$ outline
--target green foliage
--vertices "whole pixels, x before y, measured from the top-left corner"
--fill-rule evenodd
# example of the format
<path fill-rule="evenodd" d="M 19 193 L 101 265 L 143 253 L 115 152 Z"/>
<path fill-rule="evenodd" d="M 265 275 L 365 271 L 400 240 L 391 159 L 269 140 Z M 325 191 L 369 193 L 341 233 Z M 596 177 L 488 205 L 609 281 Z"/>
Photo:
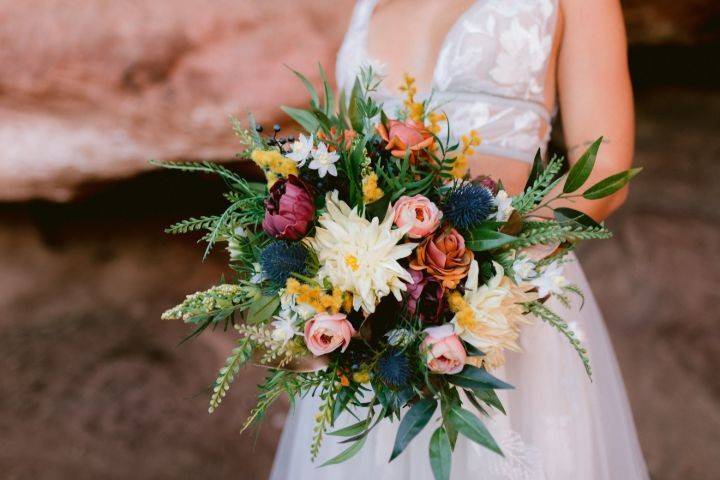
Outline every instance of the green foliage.
<path fill-rule="evenodd" d="M 590 146 L 581 156 L 569 171 L 563 188 L 563 193 L 571 193 L 579 189 L 589 177 L 593 169 L 598 150 L 604 137 L 600 137 L 590 145 Z"/>
<path fill-rule="evenodd" d="M 533 224 L 526 224 L 530 228 L 527 228 L 520 234 L 518 239 L 511 243 L 510 246 L 517 249 L 542 244 L 550 244 L 566 242 L 575 242 L 580 240 L 593 239 L 604 239 L 609 238 L 613 235 L 608 229 L 602 226 L 592 227 L 565 225 L 558 224 L 557 222 L 537 222 Z"/>
<path fill-rule="evenodd" d="M 165 229 L 165 233 L 174 234 L 182 234 L 202 230 L 211 230 L 215 228 L 220 217 L 218 216 L 202 216 L 198 218 L 192 218 L 178 222 Z"/>
<path fill-rule="evenodd" d="M 437 407 L 437 401 L 434 399 L 421 399 L 413 405 L 413 406 L 404 416 L 399 426 L 390 460 L 391 461 L 401 454 L 410 442 L 427 424 L 430 420 Z"/>
<path fill-rule="evenodd" d="M 219 374 L 213 386 L 208 413 L 213 413 L 221 403 L 231 385 L 241 366 L 249 360 L 252 353 L 252 345 L 247 339 L 242 338 L 238 340 L 238 345 L 233 349 L 224 366 L 220 369 Z"/>
<path fill-rule="evenodd" d="M 318 456 L 324 435 L 328 427 L 332 424 L 334 408 L 337 395 L 341 388 L 341 386 L 337 378 L 337 374 L 333 371 L 332 374 L 325 378 L 322 385 L 322 390 L 320 394 L 320 398 L 322 402 L 317 413 L 313 430 L 313 438 L 311 444 L 311 460 L 315 460 Z"/>
<path fill-rule="evenodd" d="M 489 373 L 484 368 L 480 368 L 470 365 L 466 365 L 460 373 L 453 375 L 448 375 L 447 380 L 452 384 L 473 389 L 513 389 L 513 386 L 498 379 Z"/>
<path fill-rule="evenodd" d="M 517 241 L 517 237 L 509 235 L 493 230 L 481 228 L 476 228 L 467 232 L 465 236 L 465 243 L 467 247 L 476 252 L 492 250 Z"/>
<path fill-rule="evenodd" d="M 606 197 L 615 193 L 622 188 L 634 177 L 642 171 L 641 167 L 637 168 L 634 168 L 615 174 L 600 181 L 583 192 L 583 196 L 585 199 L 592 200 L 600 199 Z"/>
<path fill-rule="evenodd" d="M 525 309 L 527 314 L 532 314 L 536 316 L 552 326 L 567 338 L 570 343 L 577 353 L 584 365 L 587 374 L 590 378 L 592 374 L 589 357 L 587 351 L 575 334 L 569 327 L 565 321 L 552 311 L 539 302 L 535 301 L 524 304 Z"/>
<path fill-rule="evenodd" d="M 198 325 L 196 329 L 187 339 L 200 333 L 209 326 L 232 319 L 235 313 L 246 309 L 252 304 L 252 300 L 258 293 L 258 288 L 252 285 L 222 284 L 207 290 L 188 295 L 182 303 L 163 313 L 161 318 L 165 320 L 181 319 L 186 323 Z"/>
<path fill-rule="evenodd" d="M 562 177 L 557 177 L 562 169 L 564 161 L 561 157 L 553 157 L 548 164 L 546 168 L 540 171 L 530 186 L 525 189 L 524 193 L 518 196 L 513 199 L 513 207 L 521 214 L 526 214 L 535 208 L 553 189 L 558 184 Z"/>
<path fill-rule="evenodd" d="M 475 414 L 455 404 L 450 410 L 448 414 L 448 420 L 458 432 L 473 441 L 503 456 L 502 452 L 490 433 L 485 426 L 478 418 Z"/>
<path fill-rule="evenodd" d="M 429 455 L 431 467 L 436 480 L 448 480 L 450 476 L 451 466 L 451 459 L 452 451 L 449 438 L 447 432 L 444 427 L 439 427 L 434 432 L 430 440 L 429 449 Z"/>

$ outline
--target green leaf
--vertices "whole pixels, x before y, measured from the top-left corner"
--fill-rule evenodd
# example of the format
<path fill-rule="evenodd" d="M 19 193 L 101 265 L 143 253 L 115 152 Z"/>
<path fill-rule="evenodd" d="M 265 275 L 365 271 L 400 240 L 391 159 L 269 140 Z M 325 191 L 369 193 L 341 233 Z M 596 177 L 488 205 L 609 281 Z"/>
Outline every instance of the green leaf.
<path fill-rule="evenodd" d="M 598 150 L 603 139 L 602 136 L 591 144 L 589 148 L 585 151 L 574 165 L 570 169 L 563 188 L 563 193 L 572 193 L 581 187 L 589 177 L 593 169 Z"/>
<path fill-rule="evenodd" d="M 365 436 L 335 457 L 325 462 L 320 466 L 326 466 L 341 463 L 351 458 L 359 452 L 362 448 L 368 436 Z"/>
<path fill-rule="evenodd" d="M 281 109 L 308 132 L 313 133 L 317 131 L 319 126 L 319 120 L 309 111 L 286 106 L 282 106 Z"/>
<path fill-rule="evenodd" d="M 473 413 L 458 406 L 453 406 L 448 415 L 449 422 L 462 434 L 466 437 L 487 448 L 503 456 L 503 454 L 499 447 L 485 426 Z"/>
<path fill-rule="evenodd" d="M 627 170 L 611 176 L 604 179 L 592 186 L 583 193 L 583 197 L 586 199 L 593 200 L 603 198 L 613 194 L 623 187 L 635 176 L 642 171 L 642 167 L 638 167 Z"/>
<path fill-rule="evenodd" d="M 470 365 L 466 365 L 464 369 L 459 373 L 454 375 L 447 375 L 446 379 L 450 382 L 456 385 L 472 389 L 480 388 L 481 389 L 513 389 L 513 386 L 500 380 L 487 372 L 484 368 L 480 368 Z"/>
<path fill-rule="evenodd" d="M 246 321 L 249 324 L 257 324 L 266 321 L 273 315 L 280 305 L 280 297 L 276 295 L 269 296 L 261 295 L 251 304 L 247 312 Z"/>
<path fill-rule="evenodd" d="M 465 245 L 472 250 L 477 252 L 495 249 L 517 240 L 517 237 L 512 236 L 492 230 L 477 228 L 466 233 L 465 240 Z"/>
<path fill-rule="evenodd" d="M 480 400 L 489 405 L 495 408 L 504 414 L 507 414 L 502 403 L 494 390 L 486 389 L 477 389 L 472 391 Z"/>
<path fill-rule="evenodd" d="M 530 174 L 527 180 L 523 191 L 525 191 L 532 187 L 534 182 L 536 181 L 544 169 L 541 151 L 542 150 L 538 149 L 535 156 Z"/>
<path fill-rule="evenodd" d="M 320 108 L 318 95 L 315 89 L 311 83 L 304 75 L 297 71 L 291 68 L 286 65 L 286 67 L 290 69 L 302 82 L 305 86 L 311 96 L 311 105 L 316 108 Z"/>
<path fill-rule="evenodd" d="M 433 399 L 421 399 L 405 414 L 399 426 L 393 450 L 389 461 L 391 461 L 401 454 L 409 443 L 427 424 L 430 420 L 437 406 L 437 401 Z"/>
<path fill-rule="evenodd" d="M 332 90 L 329 83 L 325 72 L 321 64 L 318 64 L 320 75 L 322 80 L 324 95 L 324 113 L 328 116 L 330 116 L 333 110 L 334 106 L 334 98 Z"/>
<path fill-rule="evenodd" d="M 360 107 L 360 103 L 362 94 L 362 88 L 359 79 L 356 78 L 356 80 L 352 89 L 350 96 L 348 108 L 348 114 L 351 125 L 354 130 L 359 133 L 362 133 L 364 124 L 362 112 Z"/>
<path fill-rule="evenodd" d="M 327 435 L 338 436 L 348 436 L 348 437 L 357 435 L 363 432 L 368 426 L 368 420 L 362 420 L 356 423 L 332 432 L 328 432 Z"/>
<path fill-rule="evenodd" d="M 452 451 L 448 435 L 444 428 L 438 427 L 433 434 L 430 440 L 429 449 L 429 455 L 431 467 L 436 480 L 448 480 L 450 476 Z"/>
<path fill-rule="evenodd" d="M 554 215 L 557 222 L 564 225 L 568 225 L 568 224 L 576 226 L 592 227 L 596 228 L 601 226 L 590 217 L 582 212 L 569 208 L 562 207 L 554 209 Z"/>

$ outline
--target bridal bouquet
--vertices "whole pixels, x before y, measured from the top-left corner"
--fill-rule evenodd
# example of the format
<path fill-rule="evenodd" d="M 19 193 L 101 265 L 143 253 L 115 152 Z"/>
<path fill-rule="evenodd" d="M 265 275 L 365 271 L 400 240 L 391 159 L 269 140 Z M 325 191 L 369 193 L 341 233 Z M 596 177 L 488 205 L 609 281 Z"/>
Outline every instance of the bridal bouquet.
<path fill-rule="evenodd" d="M 268 375 L 245 427 L 263 417 L 269 405 L 283 393 L 292 399 L 313 394 L 321 399 L 309 455 L 315 460 L 325 434 L 341 438 L 348 448 L 324 464 L 340 463 L 359 452 L 372 429 L 381 421 L 401 421 L 389 461 L 397 457 L 433 417 L 438 418 L 429 445 L 430 465 L 437 479 L 449 478 L 451 454 L 459 434 L 502 455 L 501 450 L 480 418 L 492 409 L 505 412 L 496 391 L 513 387 L 489 373 L 504 363 L 506 351 L 520 352 L 519 341 L 523 325 L 542 320 L 568 339 L 590 376 L 588 355 L 570 326 L 544 304 L 550 296 L 568 305 L 569 296 L 583 293 L 562 276 L 562 263 L 579 240 L 607 238 L 611 232 L 579 211 L 552 207 L 557 200 L 579 197 L 598 199 L 616 192 L 639 171 L 625 170 L 581 191 L 592 170 L 601 139 L 593 143 L 565 176 L 563 159 L 553 157 L 545 167 L 538 152 L 524 193 L 510 197 L 498 179 L 467 177 L 467 160 L 481 140 L 473 131 L 454 142 L 445 118 L 429 101 L 416 102 L 413 78 L 405 77 L 405 105 L 390 118 L 371 97 L 380 82 L 370 69 L 358 76 L 349 98 L 342 94 L 337 102 L 326 80 L 320 93 L 297 71 L 311 95 L 310 109 L 283 108 L 305 131 L 297 136 L 281 136 L 277 125 L 269 135 L 250 117 L 246 127 L 234 120 L 235 130 L 246 150 L 241 154 L 261 168 L 268 183 L 252 183 L 223 166 L 210 163 L 162 164 L 171 169 L 216 173 L 226 182 L 228 207 L 222 214 L 185 220 L 167 229 L 171 233 L 205 231 L 206 254 L 220 241 L 227 246 L 233 277 L 210 289 L 189 295 L 182 303 L 162 314 L 164 319 L 179 319 L 194 326 L 193 336 L 210 327 L 231 328 L 238 341 L 212 387 L 209 412 L 216 410 L 243 364 L 251 362 L 268 368 Z M 358 420 L 340 429 L 334 425 L 343 412 Z"/>

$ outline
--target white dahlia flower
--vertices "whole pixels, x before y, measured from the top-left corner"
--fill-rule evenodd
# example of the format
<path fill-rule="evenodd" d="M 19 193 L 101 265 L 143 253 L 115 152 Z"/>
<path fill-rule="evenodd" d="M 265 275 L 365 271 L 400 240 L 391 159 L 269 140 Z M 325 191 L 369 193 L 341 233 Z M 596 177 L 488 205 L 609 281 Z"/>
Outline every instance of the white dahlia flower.
<path fill-rule="evenodd" d="M 503 350 L 521 351 L 518 343 L 520 324 L 531 323 L 529 318 L 523 314 L 524 309 L 520 303 L 529 302 L 537 298 L 535 294 L 525 291 L 504 274 L 504 269 L 498 263 L 493 262 L 496 273 L 485 285 L 479 284 L 479 268 L 477 262 L 472 261 L 465 286 L 465 292 L 461 302 L 455 306 L 456 313 L 452 321 L 459 336 L 485 354 L 482 360 L 487 362 L 489 367 L 498 366 L 504 362 Z"/>
<path fill-rule="evenodd" d="M 307 240 L 308 244 L 316 253 L 321 266 L 318 275 L 321 280 L 327 278 L 333 286 L 353 294 L 353 308 L 358 311 L 361 307 L 365 313 L 373 313 L 376 306 L 382 298 L 391 293 L 401 301 L 401 292 L 406 290 L 405 282 L 411 282 L 411 276 L 397 261 L 411 255 L 416 243 L 399 243 L 407 232 L 409 227 L 393 229 L 393 216 L 388 213 L 381 224 L 377 217 L 369 221 L 352 209 L 344 202 L 339 200 L 337 190 L 326 194 L 326 211 L 319 219 L 319 225 L 316 229 L 315 237 Z"/>

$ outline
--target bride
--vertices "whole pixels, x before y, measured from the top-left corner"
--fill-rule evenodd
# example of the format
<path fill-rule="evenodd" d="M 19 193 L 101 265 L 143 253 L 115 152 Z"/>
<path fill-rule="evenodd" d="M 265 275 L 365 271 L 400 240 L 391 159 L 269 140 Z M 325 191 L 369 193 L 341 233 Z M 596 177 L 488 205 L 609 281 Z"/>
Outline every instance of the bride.
<path fill-rule="evenodd" d="M 413 73 L 419 90 L 442 104 L 455 133 L 476 129 L 484 140 L 471 164 L 471 175 L 485 174 L 500 179 L 512 195 L 521 192 L 537 148 L 546 149 L 552 120 L 559 106 L 571 164 L 591 141 L 601 135 L 605 136 L 590 183 L 631 166 L 634 132 L 632 94 L 627 67 L 625 34 L 619 0 L 358 0 L 337 61 L 338 87 L 348 89 L 362 66 L 371 65 L 386 78 L 377 97 L 391 113 L 402 100 L 391 86 L 401 85 L 403 72 Z M 594 371 L 593 382 L 589 381 L 572 348 L 557 333 L 539 320 L 521 332 L 522 354 L 509 355 L 506 364 L 494 373 L 519 388 L 502 393 L 507 415 L 497 414 L 485 420 L 506 456 L 502 457 L 460 438 L 453 457 L 452 479 L 634 480 L 648 478 L 620 374 L 601 315 L 580 267 L 575 263 L 565 266 L 565 275 L 589 294 L 581 311 L 577 305 L 563 315 L 588 347 Z M 414 439 L 402 455 L 388 463 L 398 423 L 383 422 L 372 434 L 359 454 L 343 464 L 320 468 L 310 462 L 308 452 L 318 400 L 311 397 L 300 399 L 287 420 L 271 476 L 275 480 L 294 479 L 433 479 L 427 455 L 430 427 Z M 601 201 L 577 201 L 572 206 L 602 221 L 625 201 L 625 190 Z M 320 458 L 330 458 L 346 448 L 327 437 Z"/>

